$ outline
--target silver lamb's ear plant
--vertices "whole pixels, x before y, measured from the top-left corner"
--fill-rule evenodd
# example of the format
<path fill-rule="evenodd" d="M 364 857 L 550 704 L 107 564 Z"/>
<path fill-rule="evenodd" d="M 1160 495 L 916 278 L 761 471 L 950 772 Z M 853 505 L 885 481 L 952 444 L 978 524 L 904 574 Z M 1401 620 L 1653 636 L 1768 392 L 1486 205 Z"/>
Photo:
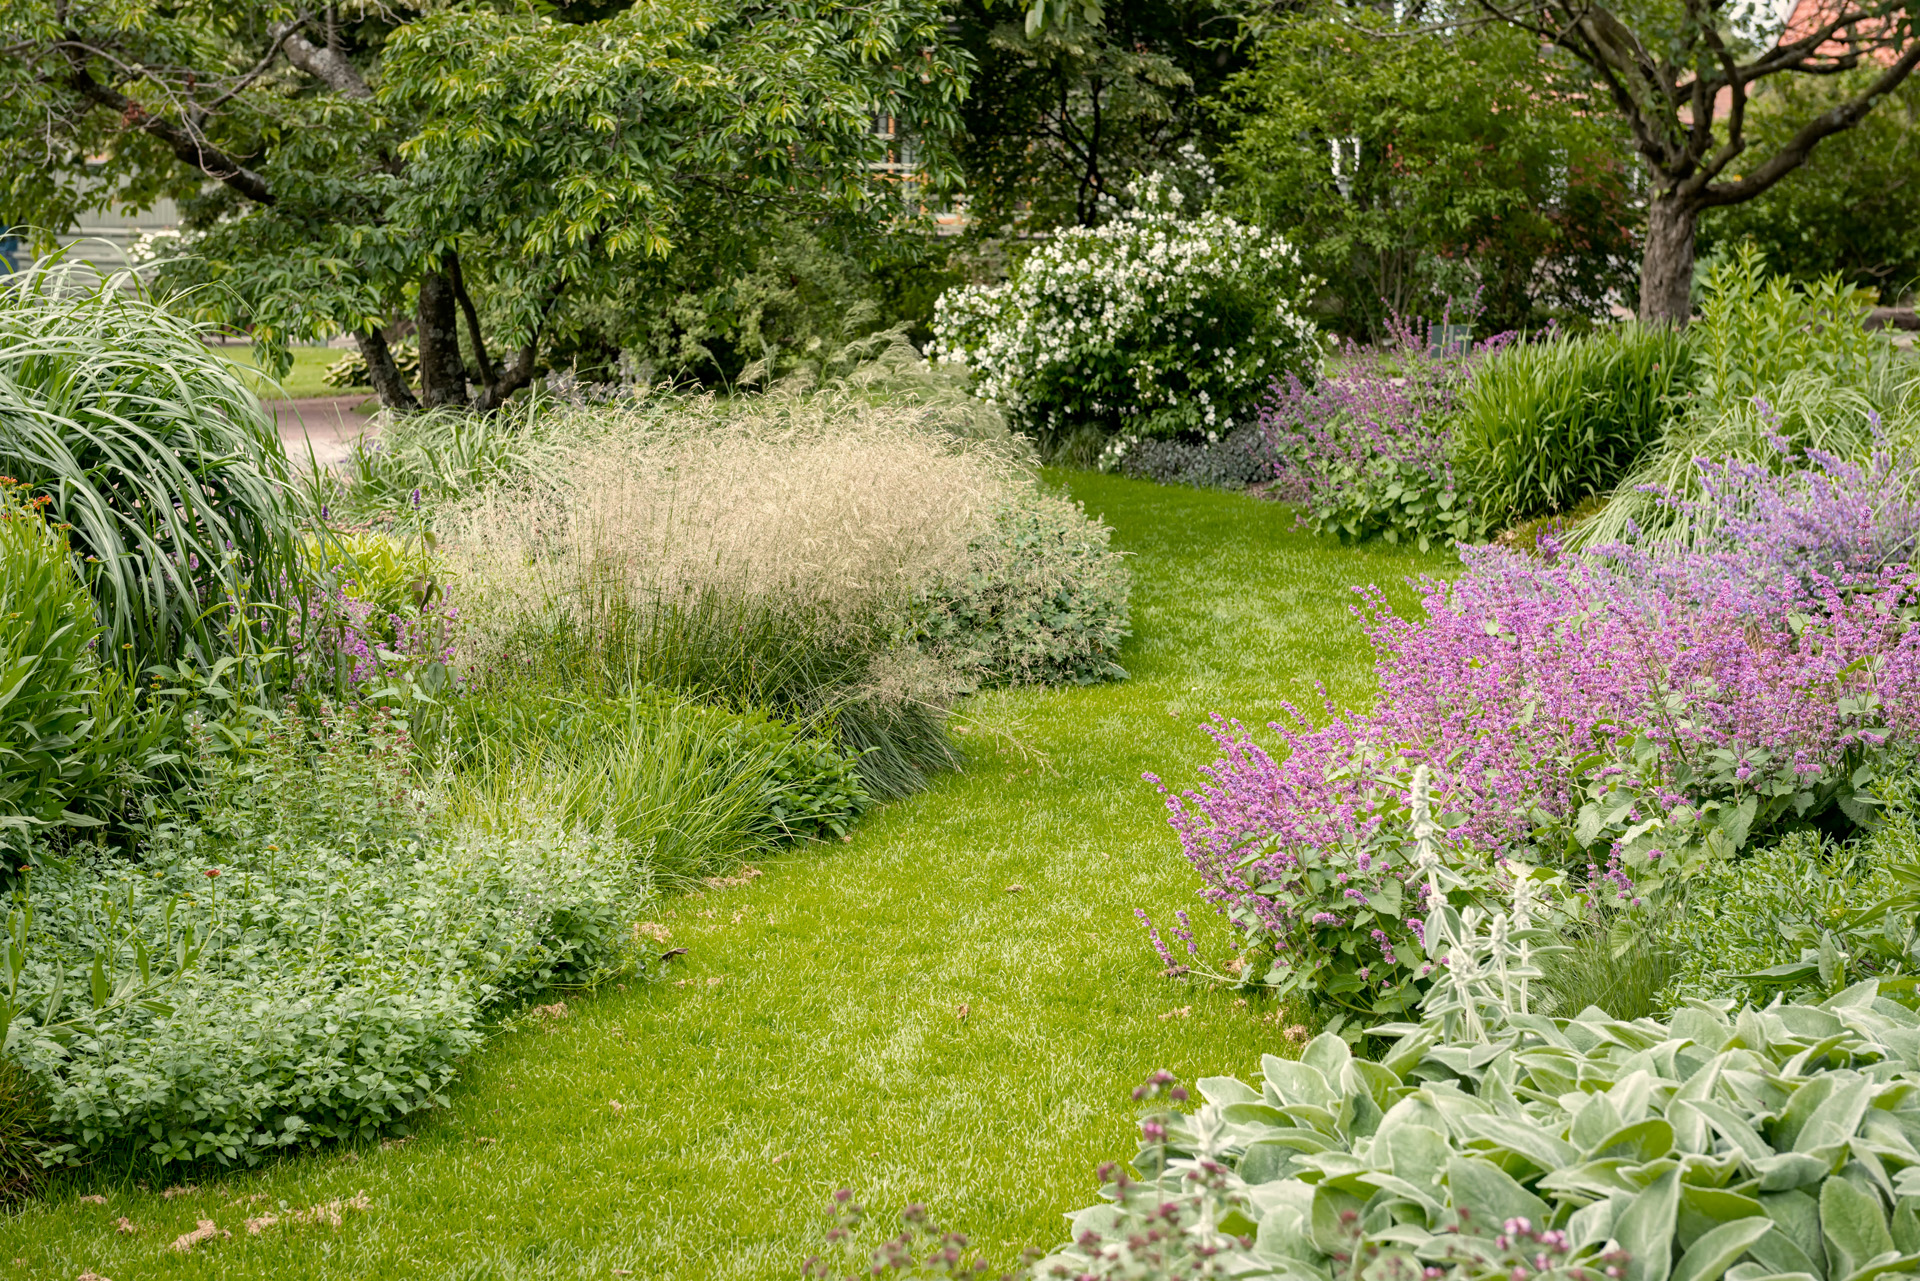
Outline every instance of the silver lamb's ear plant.
<path fill-rule="evenodd" d="M 1545 977 L 1536 965 L 1537 957 L 1558 947 L 1555 938 L 1535 925 L 1538 903 L 1532 883 L 1534 868 L 1518 863 L 1506 864 L 1513 883 L 1511 913 L 1495 913 L 1489 918 L 1478 907 L 1456 912 L 1446 901 L 1445 888 L 1457 882 L 1442 855 L 1443 830 L 1432 816 L 1430 771 L 1424 764 L 1414 772 L 1409 799 L 1415 864 L 1427 887 L 1425 942 L 1429 962 L 1438 973 L 1421 1005 L 1422 1025 L 1449 1041 L 1490 1042 L 1516 1016 L 1530 1014 L 1530 983 Z"/>

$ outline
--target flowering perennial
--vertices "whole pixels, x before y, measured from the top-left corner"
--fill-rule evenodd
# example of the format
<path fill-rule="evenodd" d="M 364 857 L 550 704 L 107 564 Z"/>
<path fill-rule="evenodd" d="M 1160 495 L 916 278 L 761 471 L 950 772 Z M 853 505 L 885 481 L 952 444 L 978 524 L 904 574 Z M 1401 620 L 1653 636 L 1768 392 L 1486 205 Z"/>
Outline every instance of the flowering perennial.
<path fill-rule="evenodd" d="M 1052 451 L 1085 426 L 1107 435 L 1163 438 L 1217 434 L 1251 421 L 1267 384 L 1289 374 L 1309 375 L 1318 355 L 1318 331 L 1299 309 L 1315 283 L 1302 271 L 1297 250 L 1278 236 L 1215 212 L 1184 216 L 1178 189 L 1152 176 L 1137 188 L 1138 205 L 1100 228 L 1067 228 L 1034 252 L 1005 285 L 950 289 L 936 304 L 931 356 L 978 371 L 978 394 L 1002 407 Z"/>
<path fill-rule="evenodd" d="M 1651 894 L 1695 858 L 1727 856 L 1771 823 L 1837 808 L 1855 823 L 1871 819 L 1873 770 L 1883 748 L 1920 730 L 1920 583 L 1897 558 L 1917 527 L 1914 505 L 1884 492 L 1913 462 L 1884 455 L 1862 468 L 1821 456 L 1789 459 L 1785 477 L 1741 464 L 1706 465 L 1705 498 L 1687 501 L 1697 541 L 1682 551 L 1617 545 L 1578 557 L 1539 560 L 1493 549 L 1462 550 L 1467 571 L 1454 583 L 1422 578 L 1424 619 L 1396 617 L 1377 588 L 1361 592 L 1381 690 L 1377 711 L 1272 726 L 1286 750 L 1270 755 L 1238 723 L 1216 718 L 1211 731 L 1222 753 L 1199 789 L 1167 800 L 1184 851 L 1247 945 L 1272 952 L 1268 982 L 1368 1013 L 1404 1011 L 1426 977 L 1419 938 L 1429 889 L 1413 872 L 1408 780 L 1422 764 L 1431 768 L 1437 809 L 1446 809 L 1465 896 L 1491 886 L 1507 856 L 1582 871 L 1610 898 Z"/>
<path fill-rule="evenodd" d="M 1273 455 L 1280 494 L 1303 503 L 1311 527 L 1355 542 L 1378 534 L 1393 543 L 1405 538 L 1425 548 L 1431 541 L 1465 539 L 1475 528 L 1471 499 L 1456 486 L 1447 420 L 1479 361 L 1505 347 L 1514 336 L 1507 332 L 1472 345 L 1435 344 L 1429 327 L 1396 316 L 1389 321 L 1386 341 L 1374 347 L 1350 343 L 1324 378 L 1310 385 L 1291 372 L 1276 380 L 1257 420 Z M 1438 334 L 1446 335 L 1451 327 L 1443 319 Z"/>

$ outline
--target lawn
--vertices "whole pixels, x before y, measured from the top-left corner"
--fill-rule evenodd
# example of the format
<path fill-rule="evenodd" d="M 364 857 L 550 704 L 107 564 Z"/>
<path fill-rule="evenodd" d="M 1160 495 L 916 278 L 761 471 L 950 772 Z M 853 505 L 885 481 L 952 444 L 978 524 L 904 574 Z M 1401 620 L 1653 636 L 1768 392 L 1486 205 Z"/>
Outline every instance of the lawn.
<path fill-rule="evenodd" d="M 1194 877 L 1179 858 L 1143 769 L 1185 784 L 1211 755 L 1198 723 L 1213 711 L 1264 723 L 1288 700 L 1316 708 L 1318 681 L 1343 705 L 1370 697 L 1369 651 L 1349 610 L 1354 584 L 1390 584 L 1446 562 L 1387 549 L 1351 550 L 1295 531 L 1290 510 L 1235 497 L 1078 473 L 1059 476 L 1134 557 L 1132 680 L 1112 686 L 991 694 L 967 708 L 968 768 L 871 817 L 848 845 L 817 846 L 763 863 L 757 880 L 667 902 L 657 918 L 687 950 L 665 982 L 571 997 L 565 1017 L 532 1019 L 472 1060 L 448 1107 L 406 1143 L 320 1153 L 250 1172 L 191 1174 L 199 1190 L 164 1198 L 103 1165 L 67 1178 L 0 1227 L 0 1275 L 52 1277 L 519 1278 L 633 1276 L 669 1281 L 793 1279 L 820 1239 L 819 1208 L 843 1185 L 884 1215 L 916 1199 L 1005 1259 L 1059 1238 L 1061 1213 L 1090 1199 L 1098 1161 L 1132 1152 L 1128 1090 L 1159 1066 L 1184 1076 L 1256 1072 L 1262 1052 L 1286 1053 L 1293 1014 L 1162 979 L 1133 909 L 1164 917 L 1193 902 Z M 341 1227 L 281 1224 L 250 1235 L 245 1220 L 364 1194 Z M 231 1233 L 177 1255 L 167 1245 L 204 1219 Z M 1218 955 L 1223 932 L 1210 921 L 1200 934 Z"/>
<path fill-rule="evenodd" d="M 293 365 L 284 378 L 275 381 L 258 374 L 252 347 L 218 348 L 218 354 L 249 373 L 258 395 L 265 400 L 289 399 L 370 394 L 367 388 L 354 389 L 330 387 L 323 380 L 324 371 L 350 352 L 339 348 L 319 347 L 296 347 L 291 349 Z"/>

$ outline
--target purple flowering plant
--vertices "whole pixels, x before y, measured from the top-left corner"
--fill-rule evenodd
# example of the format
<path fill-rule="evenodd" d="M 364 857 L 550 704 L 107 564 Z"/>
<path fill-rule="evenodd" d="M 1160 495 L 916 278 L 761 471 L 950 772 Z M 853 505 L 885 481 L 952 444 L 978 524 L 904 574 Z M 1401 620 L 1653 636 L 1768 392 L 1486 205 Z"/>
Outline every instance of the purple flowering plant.
<path fill-rule="evenodd" d="M 1384 342 L 1369 347 L 1349 342 L 1324 375 L 1311 386 L 1292 374 L 1274 384 L 1258 421 L 1275 461 L 1276 492 L 1301 501 L 1308 526 L 1354 543 L 1377 535 L 1390 542 L 1415 541 L 1423 550 L 1436 542 L 1464 541 L 1480 530 L 1470 497 L 1455 482 L 1448 423 L 1457 399 L 1481 361 L 1508 345 L 1515 336 L 1506 332 L 1476 343 L 1447 342 L 1453 318 L 1450 310 L 1436 326 L 1393 316 Z M 1478 312 L 1477 300 L 1469 304 L 1464 320 L 1470 324 Z"/>
<path fill-rule="evenodd" d="M 1272 725 L 1282 750 L 1270 753 L 1239 723 L 1216 717 L 1209 729 L 1220 752 L 1197 789 L 1167 796 L 1171 823 L 1210 900 L 1227 918 L 1244 959 L 1235 978 L 1305 995 L 1346 1014 L 1394 1014 L 1409 1008 L 1426 986 L 1421 879 L 1411 875 L 1408 784 L 1419 765 L 1431 768 L 1436 809 L 1447 811 L 1456 909 L 1498 888 L 1506 859 L 1565 871 L 1593 911 L 1633 908 L 1667 895 L 1703 860 L 1733 857 L 1759 835 L 1797 821 L 1874 822 L 1874 780 L 1891 746 L 1913 741 L 1920 719 L 1920 585 L 1903 560 L 1920 520 L 1896 478 L 1913 473 L 1913 458 L 1885 450 L 1862 465 L 1781 445 L 1774 467 L 1702 462 L 1703 496 L 1678 502 L 1694 538 L 1683 544 L 1621 544 L 1571 556 L 1545 540 L 1540 558 L 1492 548 L 1462 548 L 1465 572 L 1454 582 L 1422 577 L 1423 616 L 1398 617 L 1371 587 L 1356 610 L 1375 648 L 1381 699 L 1373 710 Z"/>

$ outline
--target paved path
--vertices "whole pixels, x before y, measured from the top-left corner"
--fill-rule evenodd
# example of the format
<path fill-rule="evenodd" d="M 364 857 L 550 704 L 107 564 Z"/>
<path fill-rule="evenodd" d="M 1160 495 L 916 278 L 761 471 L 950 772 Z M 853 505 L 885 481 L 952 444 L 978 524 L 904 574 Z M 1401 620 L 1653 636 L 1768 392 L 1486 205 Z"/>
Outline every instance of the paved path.
<path fill-rule="evenodd" d="M 370 414 L 378 408 L 378 400 L 371 395 L 363 393 L 356 395 L 265 401 L 265 407 L 274 417 L 289 457 L 296 466 L 304 466 L 311 450 L 313 459 L 322 467 L 333 467 L 344 459 L 353 440 L 371 428 Z"/>

